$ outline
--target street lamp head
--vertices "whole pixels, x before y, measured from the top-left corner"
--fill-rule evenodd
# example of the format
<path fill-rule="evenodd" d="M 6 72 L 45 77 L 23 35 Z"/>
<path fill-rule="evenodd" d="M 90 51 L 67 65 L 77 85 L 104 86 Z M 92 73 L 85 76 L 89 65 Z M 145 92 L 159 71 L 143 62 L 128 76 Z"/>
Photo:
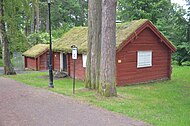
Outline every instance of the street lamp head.
<path fill-rule="evenodd" d="M 48 0 L 48 3 L 51 3 L 51 0 Z"/>
<path fill-rule="evenodd" d="M 76 45 L 72 45 L 71 48 L 77 48 L 77 46 Z"/>

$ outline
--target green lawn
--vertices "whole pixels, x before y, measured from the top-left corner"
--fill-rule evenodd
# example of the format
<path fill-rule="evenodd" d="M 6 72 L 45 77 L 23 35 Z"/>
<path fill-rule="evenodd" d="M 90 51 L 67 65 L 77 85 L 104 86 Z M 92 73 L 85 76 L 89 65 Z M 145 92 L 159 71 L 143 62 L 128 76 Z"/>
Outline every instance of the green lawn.
<path fill-rule="evenodd" d="M 4 66 L 3 65 L 3 62 L 1 58 L 0 60 L 0 67 Z"/>
<path fill-rule="evenodd" d="M 158 126 L 190 126 L 190 67 L 182 67 L 174 66 L 172 80 L 168 81 L 159 82 L 148 84 L 131 86 L 121 87 L 117 88 L 118 93 L 118 97 L 110 98 L 105 98 L 97 95 L 95 91 L 89 91 L 83 89 L 83 81 L 77 81 L 76 84 L 77 90 L 75 95 L 72 95 L 72 79 L 67 78 L 67 79 L 54 80 L 55 88 L 53 89 L 49 89 L 55 92 L 62 94 L 71 96 L 77 99 L 82 100 L 100 107 L 132 117 L 152 124 Z M 23 83 L 34 86 L 48 89 L 48 80 L 48 79 L 38 77 L 43 76 L 49 74 L 47 73 L 39 72 L 35 72 L 30 74 L 25 74 L 13 76 L 8 76 L 8 77 Z"/>

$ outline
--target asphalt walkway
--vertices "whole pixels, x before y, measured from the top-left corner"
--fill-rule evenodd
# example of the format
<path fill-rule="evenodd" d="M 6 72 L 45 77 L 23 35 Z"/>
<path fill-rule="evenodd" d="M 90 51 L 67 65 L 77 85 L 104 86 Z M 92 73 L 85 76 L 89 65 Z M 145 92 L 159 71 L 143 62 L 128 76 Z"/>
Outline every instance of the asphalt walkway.
<path fill-rule="evenodd" d="M 0 77 L 0 126 L 148 126 L 143 122 L 132 119 L 119 114 L 114 113 L 88 104 L 77 101 L 72 98 L 63 96 L 49 91 L 48 90 L 31 87 L 6 78 Z"/>

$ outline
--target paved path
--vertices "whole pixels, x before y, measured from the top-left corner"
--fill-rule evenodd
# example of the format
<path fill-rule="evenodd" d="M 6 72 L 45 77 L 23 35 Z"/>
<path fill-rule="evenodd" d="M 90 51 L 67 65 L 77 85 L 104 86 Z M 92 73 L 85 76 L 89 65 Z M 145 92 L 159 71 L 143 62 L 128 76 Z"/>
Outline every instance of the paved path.
<path fill-rule="evenodd" d="M 0 126 L 143 126 L 148 124 L 117 114 L 108 111 L 100 108 L 76 101 L 74 99 L 50 92 L 47 90 L 36 88 L 31 87 L 14 81 L 6 78 L 0 77 Z"/>

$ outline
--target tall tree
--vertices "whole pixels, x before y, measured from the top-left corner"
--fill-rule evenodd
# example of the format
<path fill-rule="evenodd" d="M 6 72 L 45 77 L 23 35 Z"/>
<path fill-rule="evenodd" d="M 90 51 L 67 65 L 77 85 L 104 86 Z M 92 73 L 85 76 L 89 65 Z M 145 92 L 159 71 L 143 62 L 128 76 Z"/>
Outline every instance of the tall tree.
<path fill-rule="evenodd" d="M 123 21 L 127 21 L 141 19 L 143 18 L 148 19 L 154 23 L 156 23 L 158 18 L 160 18 L 168 15 L 169 10 L 171 5 L 171 1 L 169 0 L 118 0 L 118 19 L 119 19 Z"/>
<path fill-rule="evenodd" d="M 31 33 L 34 33 L 35 31 L 35 8 L 34 4 L 35 6 L 35 2 L 36 1 L 32 0 L 32 4 L 31 11 L 32 9 L 31 13 L 32 12 L 31 16 L 32 14 L 31 25 Z"/>
<path fill-rule="evenodd" d="M 91 31 L 92 27 L 92 19 L 93 21 L 92 16 L 92 12 L 93 0 L 88 0 L 88 44 L 87 57 L 87 61 L 86 72 L 85 76 L 86 74 L 85 81 L 85 86 L 86 88 L 90 88 L 92 87 L 91 84 L 91 56 L 92 40 L 93 35 L 92 33 L 92 29 Z"/>
<path fill-rule="evenodd" d="M 92 89 L 98 89 L 99 85 L 99 74 L 100 64 L 101 40 L 101 16 L 102 12 L 101 7 L 101 0 L 89 0 L 89 8 L 88 15 L 89 13 L 88 20 L 88 54 L 87 58 L 88 62 L 87 61 L 86 78 L 86 87 Z"/>
<path fill-rule="evenodd" d="M 117 95 L 116 88 L 116 60 L 115 62 L 116 56 L 116 6 L 117 0 L 102 0 L 102 32 L 101 51 L 100 74 L 100 81 L 99 92 L 104 96 L 113 96 Z"/>
<path fill-rule="evenodd" d="M 2 36 L 3 48 L 4 53 L 3 51 L 3 53 L 4 57 L 3 55 L 4 65 L 4 74 L 9 75 L 16 74 L 16 72 L 15 72 L 13 67 L 11 63 L 10 56 L 9 47 L 9 43 L 6 33 L 6 29 L 5 22 L 3 16 L 4 18 L 4 0 L 0 0 L 0 18 L 1 16 L 0 25 L 0 31 Z"/>
<path fill-rule="evenodd" d="M 182 65 L 182 63 L 189 60 L 190 58 L 190 49 L 188 52 L 190 45 L 186 44 L 188 43 L 188 20 L 186 19 L 185 18 L 186 11 L 181 7 L 176 4 L 172 4 L 174 5 L 170 6 L 170 12 L 168 15 L 158 19 L 156 25 L 161 32 L 177 47 L 177 51 L 173 56 L 173 60 L 174 58 L 175 62 L 176 60 L 178 65 Z"/>
<path fill-rule="evenodd" d="M 35 0 L 35 4 L 36 18 L 36 32 L 38 33 L 39 32 L 40 20 L 40 15 L 39 4 L 39 0 Z"/>

